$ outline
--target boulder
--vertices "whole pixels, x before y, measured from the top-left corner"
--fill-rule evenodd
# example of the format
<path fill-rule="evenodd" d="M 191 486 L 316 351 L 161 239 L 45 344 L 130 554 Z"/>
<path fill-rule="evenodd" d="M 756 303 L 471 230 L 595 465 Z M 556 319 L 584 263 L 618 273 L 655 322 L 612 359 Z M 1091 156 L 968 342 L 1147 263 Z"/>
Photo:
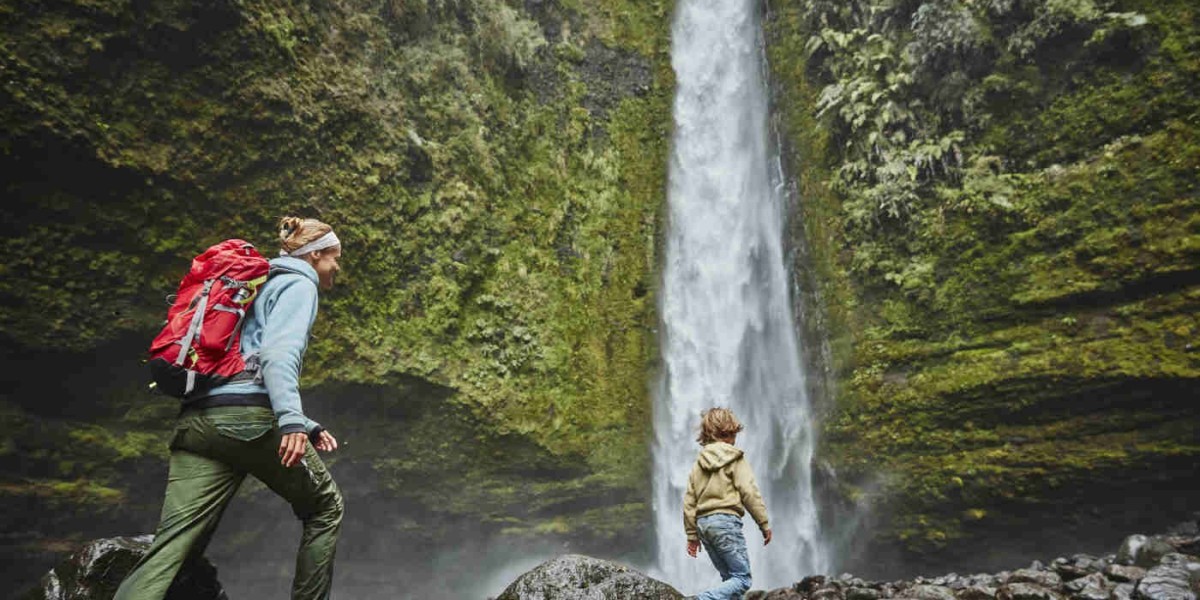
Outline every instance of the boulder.
<path fill-rule="evenodd" d="M 1177 536 L 1169 540 L 1176 551 L 1186 554 L 1193 555 L 1200 555 L 1200 536 Z"/>
<path fill-rule="evenodd" d="M 1189 561 L 1185 566 L 1185 568 L 1189 574 L 1190 580 L 1193 586 L 1193 588 L 1200 587 L 1200 562 L 1195 562 Z"/>
<path fill-rule="evenodd" d="M 863 587 L 855 586 L 848 589 L 845 594 L 846 600 L 878 600 L 882 597 L 880 591 L 869 587 Z"/>
<path fill-rule="evenodd" d="M 1175 553 L 1168 553 L 1161 557 L 1159 561 L 1160 565 L 1179 568 L 1187 570 L 1189 562 L 1190 564 L 1192 559 L 1183 554 Z"/>
<path fill-rule="evenodd" d="M 1144 578 L 1138 582 L 1133 594 L 1134 600 L 1196 600 L 1196 595 L 1190 588 L 1190 577 L 1188 571 L 1184 568 L 1166 565 L 1160 565 L 1149 570 Z"/>
<path fill-rule="evenodd" d="M 1162 537 L 1155 536 L 1148 539 L 1141 547 L 1134 558 L 1134 564 L 1146 568 L 1151 568 L 1158 564 L 1165 555 L 1176 553 L 1175 547 Z"/>
<path fill-rule="evenodd" d="M 916 585 L 902 592 L 898 597 L 903 598 L 917 600 L 956 600 L 954 592 L 948 588 L 938 585 L 926 585 Z"/>
<path fill-rule="evenodd" d="M 844 596 L 838 588 L 834 587 L 826 587 L 818 590 L 810 596 L 811 600 L 844 600 Z"/>
<path fill-rule="evenodd" d="M 998 590 L 997 597 L 1001 600 L 1062 600 L 1061 595 L 1054 591 L 1037 584 L 1021 582 L 1013 582 L 1004 585 Z"/>
<path fill-rule="evenodd" d="M 980 586 L 992 588 L 996 588 L 1003 583 L 999 578 L 991 574 L 981 574 L 983 573 L 969 576 L 966 581 L 968 585 L 975 586 Z"/>
<path fill-rule="evenodd" d="M 1032 568 L 1016 570 L 1007 581 L 1010 583 L 1030 583 L 1038 585 L 1045 588 L 1054 589 L 1062 585 L 1062 577 L 1055 572 L 1039 570 Z"/>
<path fill-rule="evenodd" d="M 497 600 L 675 600 L 683 598 L 682 594 L 667 584 L 649 577 L 629 567 L 613 562 L 580 555 L 564 555 L 548 561 L 519 577 L 498 596 Z"/>
<path fill-rule="evenodd" d="M 1129 583 L 1121 583 L 1114 587 L 1110 595 L 1110 600 L 1131 600 L 1135 588 L 1135 584 Z"/>
<path fill-rule="evenodd" d="M 1093 573 L 1084 577 L 1069 581 L 1064 587 L 1070 594 L 1071 600 L 1109 600 L 1110 594 L 1114 586 L 1102 573 Z"/>
<path fill-rule="evenodd" d="M 802 600 L 804 597 L 796 593 L 790 588 L 781 588 L 770 591 L 757 591 L 753 590 L 749 592 L 744 596 L 744 600 Z"/>
<path fill-rule="evenodd" d="M 111 600 L 124 577 L 128 574 L 150 547 L 154 536 L 144 535 L 135 537 L 120 537 L 95 540 L 85 545 L 47 573 L 38 587 L 26 593 L 20 600 Z M 215 567 L 204 557 L 185 565 L 168 591 L 165 600 L 229 600 L 217 579 Z"/>
<path fill-rule="evenodd" d="M 1147 536 L 1139 534 L 1134 534 L 1125 538 L 1119 548 L 1114 562 L 1123 565 L 1133 565 L 1141 548 L 1148 540 Z"/>
<path fill-rule="evenodd" d="M 1097 560 L 1093 557 L 1085 555 L 1076 555 L 1069 558 L 1056 559 L 1051 565 L 1055 572 L 1065 581 L 1069 581 L 1084 577 L 1098 570 L 1095 564 Z"/>
<path fill-rule="evenodd" d="M 1114 581 L 1119 582 L 1135 582 L 1143 578 L 1146 574 L 1146 569 L 1135 566 L 1130 566 L 1119 564 L 1111 564 L 1106 567 L 1103 572 L 1105 576 Z"/>
<path fill-rule="evenodd" d="M 824 585 L 826 581 L 826 577 L 818 575 L 804 577 L 800 582 L 795 583 L 792 587 L 793 591 L 799 594 L 807 596 L 812 594 L 818 589 Z"/>
<path fill-rule="evenodd" d="M 956 598 L 959 600 L 996 600 L 997 592 L 997 588 L 984 585 L 975 584 L 956 591 Z"/>

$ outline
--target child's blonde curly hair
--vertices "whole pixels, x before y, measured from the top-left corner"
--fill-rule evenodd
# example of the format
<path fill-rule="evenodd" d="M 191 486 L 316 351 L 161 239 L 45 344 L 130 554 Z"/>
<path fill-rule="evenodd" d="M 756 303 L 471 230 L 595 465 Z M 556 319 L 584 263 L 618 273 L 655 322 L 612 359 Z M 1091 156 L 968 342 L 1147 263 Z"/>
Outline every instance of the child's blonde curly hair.
<path fill-rule="evenodd" d="M 706 445 L 717 441 L 721 438 L 729 438 L 742 431 L 744 427 L 730 409 L 718 407 L 703 411 L 701 417 L 701 421 L 699 433 L 697 440 L 701 445 Z"/>

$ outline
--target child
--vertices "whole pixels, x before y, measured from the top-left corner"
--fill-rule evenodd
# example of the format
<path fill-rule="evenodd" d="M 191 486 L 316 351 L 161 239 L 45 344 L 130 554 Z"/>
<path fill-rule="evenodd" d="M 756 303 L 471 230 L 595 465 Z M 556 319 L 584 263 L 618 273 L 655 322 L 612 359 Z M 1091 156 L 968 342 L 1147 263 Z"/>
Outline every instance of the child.
<path fill-rule="evenodd" d="M 734 447 L 737 434 L 744 428 L 731 411 L 723 408 L 715 408 L 703 412 L 698 442 L 704 446 L 691 471 L 684 499 L 684 524 L 688 542 L 687 553 L 695 558 L 702 542 L 723 583 L 696 596 L 697 600 L 739 599 L 751 586 L 750 568 L 741 520 L 746 508 L 759 526 L 766 546 L 771 540 L 766 508 L 749 465 L 740 449 Z"/>

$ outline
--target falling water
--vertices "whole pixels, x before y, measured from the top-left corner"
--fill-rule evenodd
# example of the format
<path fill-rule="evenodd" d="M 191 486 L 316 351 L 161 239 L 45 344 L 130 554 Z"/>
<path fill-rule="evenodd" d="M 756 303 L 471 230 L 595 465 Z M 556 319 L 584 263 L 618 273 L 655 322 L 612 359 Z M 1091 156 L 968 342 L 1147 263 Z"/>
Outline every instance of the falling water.
<path fill-rule="evenodd" d="M 720 581 L 705 554 L 694 560 L 686 555 L 680 508 L 688 474 L 699 448 L 694 440 L 702 408 L 730 406 L 747 427 L 737 440 L 753 467 L 768 508 L 775 540 L 766 548 L 748 516 L 746 531 L 755 589 L 785 586 L 809 574 L 825 572 L 829 561 L 820 541 L 810 468 L 815 438 L 801 352 L 795 331 L 783 247 L 784 206 L 778 158 L 768 135 L 766 93 L 760 19 L 755 0 L 680 0 L 673 28 L 672 59 L 678 82 L 674 107 L 675 131 L 669 177 L 669 227 L 661 302 L 664 371 L 655 399 L 654 499 L 658 540 L 657 575 L 689 594 Z"/>

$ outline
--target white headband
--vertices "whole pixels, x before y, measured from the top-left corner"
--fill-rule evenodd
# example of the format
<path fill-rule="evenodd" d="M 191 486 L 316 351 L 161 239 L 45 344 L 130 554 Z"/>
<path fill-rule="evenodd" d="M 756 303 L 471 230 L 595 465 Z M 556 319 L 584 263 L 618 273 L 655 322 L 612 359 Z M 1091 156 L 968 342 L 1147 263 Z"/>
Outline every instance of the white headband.
<path fill-rule="evenodd" d="M 289 253 L 284 250 L 280 250 L 280 256 L 287 256 L 298 257 L 316 251 L 322 250 L 340 245 L 340 241 L 332 230 L 319 238 Z"/>

